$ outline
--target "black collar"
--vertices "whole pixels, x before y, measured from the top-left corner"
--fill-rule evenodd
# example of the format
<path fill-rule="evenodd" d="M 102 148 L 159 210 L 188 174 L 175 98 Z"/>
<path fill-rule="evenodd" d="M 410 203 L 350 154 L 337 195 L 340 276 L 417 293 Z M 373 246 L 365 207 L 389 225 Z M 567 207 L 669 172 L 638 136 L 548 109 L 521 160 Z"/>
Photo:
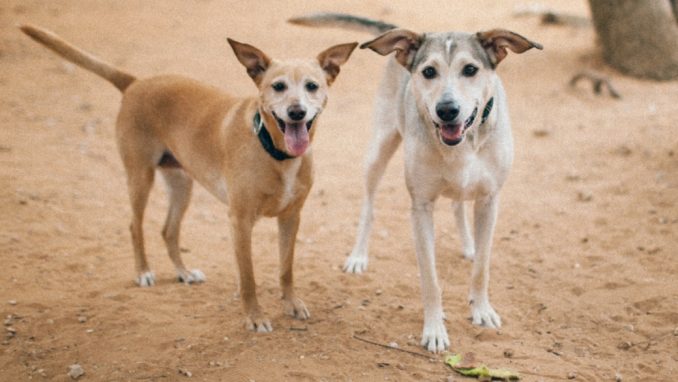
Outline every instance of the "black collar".
<path fill-rule="evenodd" d="M 494 100 L 493 96 L 487 103 L 484 108 L 481 121 L 481 125 L 484 124 L 489 116 L 489 115 L 492 110 Z"/>
<path fill-rule="evenodd" d="M 480 125 L 483 125 L 486 121 L 493 107 L 494 98 L 493 97 L 488 100 L 483 110 L 482 117 Z M 466 120 L 462 129 L 466 130 L 471 127 L 475 120 L 478 110 L 477 106 L 473 111 L 471 116 Z"/>
<path fill-rule="evenodd" d="M 265 151 L 273 158 L 278 161 L 295 158 L 283 151 L 278 150 L 273 143 L 272 139 L 264 124 L 260 114 L 257 110 L 254 116 L 253 123 L 253 131 L 258 137 Z"/>

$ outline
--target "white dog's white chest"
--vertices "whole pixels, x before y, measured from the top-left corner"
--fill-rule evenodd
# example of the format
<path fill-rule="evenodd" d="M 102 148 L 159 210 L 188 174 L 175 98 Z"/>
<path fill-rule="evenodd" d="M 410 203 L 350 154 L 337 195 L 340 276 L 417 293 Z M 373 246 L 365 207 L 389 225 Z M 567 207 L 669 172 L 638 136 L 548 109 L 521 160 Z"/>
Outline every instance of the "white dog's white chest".
<path fill-rule="evenodd" d="M 457 160 L 446 163 L 442 170 L 443 189 L 440 191 L 444 196 L 459 200 L 468 200 L 477 198 L 478 196 L 490 194 L 497 186 L 496 178 L 494 172 L 490 170 L 485 162 L 477 156 L 473 155 L 462 159 L 457 158 Z"/>

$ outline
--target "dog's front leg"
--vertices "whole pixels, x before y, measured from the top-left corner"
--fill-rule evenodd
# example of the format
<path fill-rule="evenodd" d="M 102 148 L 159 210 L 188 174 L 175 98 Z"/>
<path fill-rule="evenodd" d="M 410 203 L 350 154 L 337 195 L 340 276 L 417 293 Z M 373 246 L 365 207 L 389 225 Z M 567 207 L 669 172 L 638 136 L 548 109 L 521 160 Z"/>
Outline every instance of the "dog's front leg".
<path fill-rule="evenodd" d="M 429 200 L 423 201 L 413 200 L 412 211 L 412 224 L 414 232 L 416 254 L 420 272 L 424 311 L 424 325 L 421 344 L 432 352 L 441 352 L 449 348 L 449 339 L 443 320 L 442 299 L 436 273 L 434 235 L 433 212 L 434 202 Z"/>
<path fill-rule="evenodd" d="M 279 240 L 280 264 L 280 283 L 282 291 L 283 307 L 285 313 L 297 319 L 305 320 L 309 318 L 310 314 L 303 301 L 295 296 L 293 285 L 293 263 L 296 238 L 300 221 L 300 211 L 295 211 L 287 216 L 278 216 Z"/>
<path fill-rule="evenodd" d="M 497 217 L 498 205 L 498 198 L 495 194 L 487 197 L 476 200 L 474 207 L 474 214 L 476 253 L 473 265 L 471 279 L 471 286 L 469 298 L 469 302 L 471 306 L 473 324 L 495 328 L 501 327 L 501 321 L 500 317 L 490 305 L 488 293 L 489 277 L 489 273 L 492 239 Z"/>
<path fill-rule="evenodd" d="M 246 326 L 248 330 L 259 332 L 272 332 L 270 320 L 264 316 L 258 303 L 256 292 L 256 287 L 251 256 L 251 239 L 254 220 L 251 216 L 235 214 L 231 213 L 230 216 L 232 227 L 232 236 L 235 249 L 235 253 L 239 269 L 239 281 L 240 295 L 246 315 Z"/>

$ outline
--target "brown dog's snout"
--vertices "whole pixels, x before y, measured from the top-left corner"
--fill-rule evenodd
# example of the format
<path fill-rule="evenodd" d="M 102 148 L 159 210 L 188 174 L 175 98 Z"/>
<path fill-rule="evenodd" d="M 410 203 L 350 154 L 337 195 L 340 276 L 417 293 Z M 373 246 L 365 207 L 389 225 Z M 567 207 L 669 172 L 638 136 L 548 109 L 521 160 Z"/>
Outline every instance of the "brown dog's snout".
<path fill-rule="evenodd" d="M 437 104 L 436 107 L 436 113 L 441 120 L 447 122 L 453 121 L 459 114 L 460 110 L 459 106 L 456 102 L 452 101 L 445 101 Z"/>
<path fill-rule="evenodd" d="M 287 108 L 287 113 L 290 119 L 294 121 L 299 121 L 303 120 L 306 115 L 306 109 L 304 108 L 300 105 L 296 104 L 291 106 Z"/>

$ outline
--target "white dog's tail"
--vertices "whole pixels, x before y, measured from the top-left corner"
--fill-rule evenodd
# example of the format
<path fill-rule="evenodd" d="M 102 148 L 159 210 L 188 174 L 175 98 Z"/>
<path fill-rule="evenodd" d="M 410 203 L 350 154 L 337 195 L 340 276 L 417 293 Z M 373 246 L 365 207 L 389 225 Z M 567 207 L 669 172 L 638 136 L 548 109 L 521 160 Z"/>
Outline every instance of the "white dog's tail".
<path fill-rule="evenodd" d="M 341 13 L 316 13 L 311 15 L 292 18 L 287 21 L 293 24 L 314 27 L 333 27 L 371 33 L 374 35 L 379 35 L 390 30 L 398 28 L 397 26 L 380 21 L 370 19 Z"/>
<path fill-rule="evenodd" d="M 55 52 L 62 57 L 69 61 L 102 77 L 110 82 L 122 92 L 132 83 L 137 79 L 134 76 L 123 71 L 72 45 L 62 39 L 52 32 L 30 25 L 21 25 L 20 29 L 31 38 Z"/>

